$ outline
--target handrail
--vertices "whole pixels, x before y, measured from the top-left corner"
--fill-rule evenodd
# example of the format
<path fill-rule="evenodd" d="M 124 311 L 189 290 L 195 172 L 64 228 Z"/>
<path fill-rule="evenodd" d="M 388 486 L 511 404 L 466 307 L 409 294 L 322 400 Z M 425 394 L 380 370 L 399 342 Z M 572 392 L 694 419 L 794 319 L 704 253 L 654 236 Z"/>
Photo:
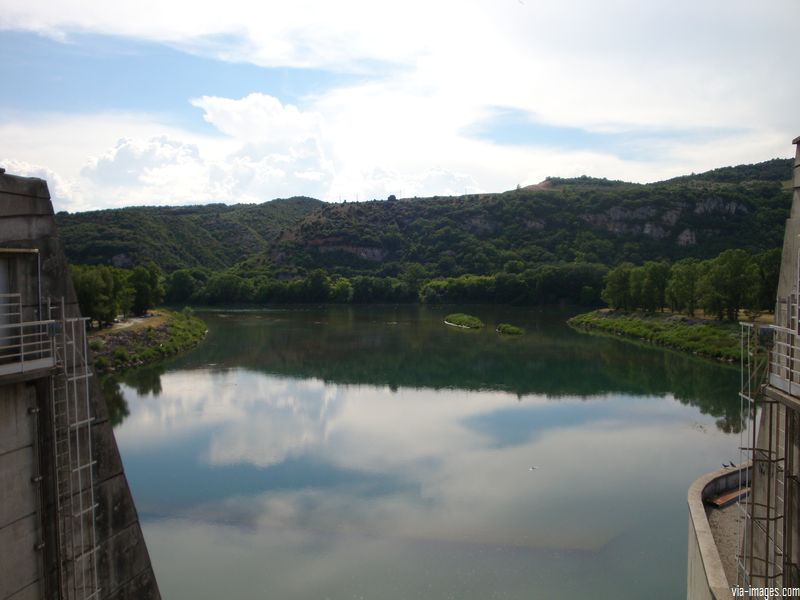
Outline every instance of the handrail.
<path fill-rule="evenodd" d="M 800 335 L 795 328 L 784 325 L 775 324 L 769 326 L 775 333 L 769 357 L 769 384 L 779 388 L 788 393 L 793 394 L 800 391 Z M 778 302 L 779 306 L 784 303 L 788 309 L 787 313 L 791 314 L 797 311 L 797 304 L 788 302 Z"/>
<path fill-rule="evenodd" d="M 0 298 L 0 377 L 4 375 L 15 375 L 36 369 L 52 367 L 55 363 L 55 332 L 57 328 L 55 320 L 40 320 L 24 321 L 20 293 L 1 293 Z"/>

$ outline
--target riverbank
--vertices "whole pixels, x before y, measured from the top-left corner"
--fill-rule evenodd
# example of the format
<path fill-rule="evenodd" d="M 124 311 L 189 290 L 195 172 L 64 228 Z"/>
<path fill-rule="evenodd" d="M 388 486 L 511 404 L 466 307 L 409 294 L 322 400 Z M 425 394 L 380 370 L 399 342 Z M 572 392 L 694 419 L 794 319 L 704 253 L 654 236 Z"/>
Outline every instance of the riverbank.
<path fill-rule="evenodd" d="M 738 324 L 726 322 L 712 321 L 671 314 L 612 311 L 606 308 L 592 312 L 578 315 L 569 319 L 568 324 L 576 328 L 622 336 L 652 343 L 700 356 L 731 362 L 740 360 L 740 333 Z"/>
<path fill-rule="evenodd" d="M 115 372 L 157 361 L 191 348 L 201 341 L 207 332 L 206 324 L 187 310 L 178 312 L 162 308 L 152 312 L 149 317 L 136 319 L 110 330 L 101 330 L 89 334 L 89 345 L 93 355 L 95 369 L 100 372 Z"/>

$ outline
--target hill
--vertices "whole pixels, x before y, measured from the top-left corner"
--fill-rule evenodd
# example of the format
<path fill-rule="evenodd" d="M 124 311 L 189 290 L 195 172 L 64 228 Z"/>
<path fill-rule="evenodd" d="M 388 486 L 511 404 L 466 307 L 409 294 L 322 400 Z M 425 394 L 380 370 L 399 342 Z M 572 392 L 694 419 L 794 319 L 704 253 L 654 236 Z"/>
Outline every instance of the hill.
<path fill-rule="evenodd" d="M 331 204 L 308 198 L 276 200 L 257 205 L 215 205 L 180 207 L 142 207 L 57 215 L 57 224 L 71 262 L 128 266 L 153 260 L 166 271 L 195 266 L 218 271 L 235 265 L 241 273 L 261 272 L 284 278 L 319 268 L 346 276 L 361 275 L 395 276 L 417 263 L 428 277 L 520 271 L 531 264 L 577 262 L 612 265 L 627 260 L 637 263 L 651 259 L 710 258 L 729 248 L 741 248 L 754 253 L 780 246 L 792 196 L 785 183 L 791 178 L 792 159 L 777 159 L 753 165 L 739 165 L 650 184 L 638 184 L 586 177 L 547 179 L 541 184 L 504 193 Z"/>
<path fill-rule="evenodd" d="M 646 185 L 584 177 L 572 179 L 550 178 L 539 185 L 498 194 L 329 205 L 307 216 L 279 237 L 268 256 L 275 270 L 287 274 L 317 268 L 346 275 L 364 274 L 395 275 L 408 263 L 420 263 L 430 275 L 481 274 L 516 270 L 509 263 L 591 262 L 612 265 L 626 260 L 636 263 L 659 258 L 675 260 L 689 256 L 708 259 L 729 248 L 742 248 L 753 253 L 780 246 L 792 196 L 784 183 L 791 178 L 791 159 L 715 170 L 708 173 Z"/>
<path fill-rule="evenodd" d="M 259 252 L 265 251 L 281 232 L 295 224 L 308 214 L 324 205 L 322 201 L 303 197 L 285 198 L 256 205 L 246 204 L 229 206 L 224 204 L 172 207 L 136 207 L 95 211 L 71 214 L 62 212 L 56 215 L 56 222 L 70 262 L 77 264 L 101 264 L 129 267 L 153 261 L 167 272 L 184 267 L 203 267 L 214 270 L 227 268 Z"/>

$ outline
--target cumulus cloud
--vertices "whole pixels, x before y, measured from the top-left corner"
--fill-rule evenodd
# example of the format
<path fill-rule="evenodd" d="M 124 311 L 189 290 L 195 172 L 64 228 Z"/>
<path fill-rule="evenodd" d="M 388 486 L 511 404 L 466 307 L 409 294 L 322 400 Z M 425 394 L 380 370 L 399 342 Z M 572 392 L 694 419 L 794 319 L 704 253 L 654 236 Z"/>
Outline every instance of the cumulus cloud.
<path fill-rule="evenodd" d="M 202 109 L 204 120 L 225 134 L 245 142 L 267 142 L 283 144 L 301 142 L 318 134 L 321 119 L 320 115 L 310 112 L 303 112 L 291 104 L 284 105 L 275 97 L 261 93 L 252 93 L 240 99 L 205 96 L 191 100 L 192 105 Z"/>
<path fill-rule="evenodd" d="M 185 166 L 201 162 L 197 146 L 170 139 L 165 135 L 147 140 L 125 138 L 118 140 L 114 147 L 106 151 L 102 156 L 90 158 L 88 163 L 80 173 L 95 183 L 119 185 L 130 185 L 160 179 L 157 172 L 176 166 Z"/>
<path fill-rule="evenodd" d="M 214 59 L 273 67 L 306 67 L 334 73 L 360 73 L 358 81 L 324 88 L 288 104 L 268 89 L 230 98 L 213 89 L 188 101 L 216 134 L 200 135 L 174 127 L 155 115 L 60 115 L 52 120 L 47 143 L 32 143 L 45 129 L 27 122 L 0 122 L 0 154 L 47 167 L 74 187 L 62 200 L 76 208 L 99 204 L 263 201 L 278 196 L 305 194 L 327 200 L 497 191 L 539 181 L 549 175 L 594 175 L 645 182 L 738 162 L 753 162 L 791 154 L 790 141 L 800 130 L 795 102 L 800 86 L 785 75 L 800 6 L 795 0 L 776 0 L 766 5 L 739 0 L 641 2 L 626 0 L 592 3 L 585 0 L 427 3 L 420 0 L 384 5 L 355 0 L 251 5 L 243 0 L 201 6 L 187 2 L 90 2 L 80 3 L 8 0 L 0 17 L 0 29 L 34 31 L 69 40 L 77 34 L 100 33 L 154 41 Z M 557 147 L 534 135 L 528 144 L 509 145 L 489 132 L 479 140 L 468 134 L 499 105 L 547 126 L 628 136 L 636 141 L 623 152 L 611 146 L 587 148 Z"/>

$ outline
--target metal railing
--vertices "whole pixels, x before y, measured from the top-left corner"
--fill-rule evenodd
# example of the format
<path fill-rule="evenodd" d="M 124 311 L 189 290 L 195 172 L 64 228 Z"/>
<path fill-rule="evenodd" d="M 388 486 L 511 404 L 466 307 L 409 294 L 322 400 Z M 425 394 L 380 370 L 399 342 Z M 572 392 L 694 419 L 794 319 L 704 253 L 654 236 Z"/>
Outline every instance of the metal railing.
<path fill-rule="evenodd" d="M 768 383 L 788 394 L 800 397 L 800 331 L 798 326 L 800 314 L 796 294 L 779 299 L 776 306 L 775 319 L 775 324 L 770 327 L 774 333 L 768 368 Z"/>
<path fill-rule="evenodd" d="M 37 370 L 50 368 L 55 365 L 55 337 L 57 326 L 54 320 L 23 321 L 21 294 L 15 294 L 0 294 L 0 376 L 19 374 Z"/>
<path fill-rule="evenodd" d="M 786 327 L 775 325 L 771 327 L 774 332 L 773 347 L 769 362 L 769 383 L 785 392 L 800 397 L 800 343 L 797 332 Z"/>

